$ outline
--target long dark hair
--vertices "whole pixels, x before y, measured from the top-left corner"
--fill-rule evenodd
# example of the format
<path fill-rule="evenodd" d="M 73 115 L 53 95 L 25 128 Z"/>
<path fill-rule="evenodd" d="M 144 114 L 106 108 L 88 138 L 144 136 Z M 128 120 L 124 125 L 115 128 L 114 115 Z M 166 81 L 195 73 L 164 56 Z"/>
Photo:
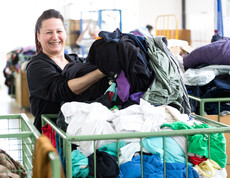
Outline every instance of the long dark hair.
<path fill-rule="evenodd" d="M 57 18 L 62 20 L 64 26 L 64 19 L 60 12 L 54 9 L 50 9 L 45 11 L 42 14 L 37 20 L 35 27 L 35 37 L 36 51 L 37 53 L 41 51 L 42 49 L 41 45 L 38 40 L 37 36 L 37 32 L 40 33 L 40 29 L 42 26 L 42 22 L 45 20 L 52 18 Z"/>

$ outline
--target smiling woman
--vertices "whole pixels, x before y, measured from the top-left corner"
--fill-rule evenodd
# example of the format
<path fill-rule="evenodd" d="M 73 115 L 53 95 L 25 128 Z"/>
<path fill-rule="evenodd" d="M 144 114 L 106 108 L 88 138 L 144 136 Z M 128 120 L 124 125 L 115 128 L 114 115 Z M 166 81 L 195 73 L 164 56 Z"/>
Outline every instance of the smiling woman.
<path fill-rule="evenodd" d="M 41 114 L 48 113 L 58 113 L 60 109 L 62 102 L 78 100 L 80 94 L 84 93 L 90 87 L 100 80 L 106 76 L 99 70 L 95 68 L 94 70 L 81 76 L 81 77 L 70 79 L 66 78 L 62 73 L 65 66 L 74 64 L 78 64 L 79 60 L 77 55 L 72 56 L 72 58 L 68 55 L 64 53 L 64 48 L 67 36 L 64 26 L 64 21 L 63 17 L 60 12 L 53 9 L 48 10 L 44 11 L 37 21 L 35 28 L 35 34 L 36 48 L 37 54 L 31 58 L 27 66 L 27 79 L 30 96 L 30 105 L 32 114 L 35 116 L 35 125 L 41 132 Z M 101 92 L 105 92 L 107 88 L 105 88 Z"/>
<path fill-rule="evenodd" d="M 60 19 L 52 18 L 50 19 L 44 20 L 40 29 L 40 31 L 37 31 L 37 35 L 38 41 L 42 44 L 40 45 L 45 47 L 44 49 L 43 52 L 50 53 L 62 52 L 63 50 L 64 44 L 66 40 L 66 32 L 64 28 L 63 23 Z M 46 47 L 44 46 L 48 46 Z M 49 51 L 46 51 L 47 50 Z"/>
<path fill-rule="evenodd" d="M 44 53 L 48 56 L 53 60 L 54 60 L 57 65 L 63 69 L 64 67 L 68 62 L 69 61 L 65 59 L 64 54 L 64 49 L 66 38 L 66 31 L 65 31 L 63 23 L 61 19 L 52 18 L 50 19 L 44 20 L 40 29 L 40 31 L 37 31 L 37 35 L 38 43 L 41 47 Z"/>

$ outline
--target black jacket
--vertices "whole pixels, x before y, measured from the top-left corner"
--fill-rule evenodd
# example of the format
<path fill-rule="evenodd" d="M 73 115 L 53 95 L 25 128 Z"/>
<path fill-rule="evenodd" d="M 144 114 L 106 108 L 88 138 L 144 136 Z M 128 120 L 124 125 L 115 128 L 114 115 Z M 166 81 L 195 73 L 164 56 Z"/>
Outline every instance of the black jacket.
<path fill-rule="evenodd" d="M 65 72 L 69 65 L 76 65 L 79 63 L 81 68 L 82 64 L 77 55 L 68 56 L 70 55 L 65 55 L 65 57 L 70 63 L 66 65 L 65 69 L 63 70 L 52 60 L 48 56 L 42 52 L 41 52 L 36 55 L 32 57 L 28 63 L 27 68 L 27 81 L 29 90 L 30 100 L 30 105 L 31 111 L 35 118 L 34 124 L 39 131 L 41 131 L 41 114 L 57 114 L 60 110 L 61 104 L 62 102 L 79 101 L 84 101 L 93 100 L 105 92 L 108 87 L 108 79 L 104 78 L 92 86 L 81 95 L 77 95 L 72 92 L 68 86 L 67 81 L 71 78 L 68 78 L 69 74 L 65 77 Z M 88 68 L 87 65 L 84 65 L 85 69 L 83 70 L 78 70 L 83 74 L 75 73 L 76 77 L 80 75 L 83 75 L 95 69 L 90 63 Z M 97 90 L 97 92 L 94 91 Z"/>

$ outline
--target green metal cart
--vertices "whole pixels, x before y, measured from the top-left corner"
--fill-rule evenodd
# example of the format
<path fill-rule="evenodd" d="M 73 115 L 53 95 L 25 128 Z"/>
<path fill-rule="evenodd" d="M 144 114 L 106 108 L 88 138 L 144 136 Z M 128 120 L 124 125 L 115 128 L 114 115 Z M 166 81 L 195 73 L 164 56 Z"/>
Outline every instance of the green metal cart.
<path fill-rule="evenodd" d="M 218 103 L 218 120 L 220 123 L 220 103 L 223 102 L 228 102 L 230 101 L 230 97 L 218 98 L 203 98 L 197 97 L 190 95 L 188 95 L 189 99 L 192 100 L 196 101 L 200 103 L 200 115 L 203 116 L 205 115 L 205 103 L 215 102 Z"/>
<path fill-rule="evenodd" d="M 22 114 L 18 114 L 0 115 L 0 149 L 5 151 L 13 160 L 17 161 L 24 167 L 24 171 L 26 171 L 26 177 L 32 177 L 33 161 L 33 153 L 36 140 L 39 138 L 40 134 L 34 126 L 26 115 L 23 112 Z M 54 152 L 50 152 L 48 156 L 51 162 L 52 174 L 52 178 L 59 178 L 61 177 L 59 172 L 53 170 L 60 170 L 60 160 L 58 155 Z M 17 174 L 21 177 L 22 172 L 21 168 L 16 170 L 9 170 L 12 172 Z M 7 176 L 9 173 L 9 171 L 5 170 L 0 172 L 0 176 L 2 174 Z"/>
<path fill-rule="evenodd" d="M 63 156 L 65 158 L 66 174 L 66 178 L 72 178 L 72 161 L 71 157 L 72 147 L 72 142 L 93 141 L 94 149 L 94 177 L 97 178 L 96 173 L 97 168 L 96 161 L 96 141 L 101 140 L 113 140 L 117 142 L 117 155 L 119 155 L 119 145 L 119 141 L 123 139 L 132 139 L 136 138 L 140 140 L 141 148 L 141 177 L 143 177 L 143 149 L 142 140 L 147 137 L 163 137 L 164 159 L 165 161 L 165 138 L 170 136 L 185 136 L 187 145 L 186 155 L 186 177 L 188 177 L 188 136 L 196 134 L 203 134 L 208 135 L 208 141 L 209 159 L 210 157 L 210 134 L 215 133 L 230 133 L 230 126 L 214 121 L 205 118 L 197 115 L 192 115 L 195 119 L 213 126 L 213 128 L 203 129 L 178 130 L 175 133 L 175 130 L 165 131 L 152 132 L 132 133 L 115 134 L 99 135 L 92 135 L 70 136 L 65 133 L 65 132 L 56 126 L 57 125 L 50 120 L 58 117 L 54 114 L 43 114 L 42 117 L 42 126 L 49 124 L 52 128 L 59 136 L 59 143 L 62 147 L 64 151 Z M 164 160 L 164 177 L 166 177 L 166 163 Z M 118 166 L 119 164 L 119 156 L 118 157 Z"/>

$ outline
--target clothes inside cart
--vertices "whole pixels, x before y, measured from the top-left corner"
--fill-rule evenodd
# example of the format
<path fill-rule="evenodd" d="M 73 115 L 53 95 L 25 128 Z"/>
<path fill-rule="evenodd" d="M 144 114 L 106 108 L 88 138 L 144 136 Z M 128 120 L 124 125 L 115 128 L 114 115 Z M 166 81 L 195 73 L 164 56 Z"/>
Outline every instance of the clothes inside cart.
<path fill-rule="evenodd" d="M 25 178 L 27 177 L 27 173 L 23 165 L 20 164 L 20 162 L 15 160 L 8 154 L 3 150 L 0 149 L 0 177 L 7 177 L 9 176 L 15 178 Z"/>

